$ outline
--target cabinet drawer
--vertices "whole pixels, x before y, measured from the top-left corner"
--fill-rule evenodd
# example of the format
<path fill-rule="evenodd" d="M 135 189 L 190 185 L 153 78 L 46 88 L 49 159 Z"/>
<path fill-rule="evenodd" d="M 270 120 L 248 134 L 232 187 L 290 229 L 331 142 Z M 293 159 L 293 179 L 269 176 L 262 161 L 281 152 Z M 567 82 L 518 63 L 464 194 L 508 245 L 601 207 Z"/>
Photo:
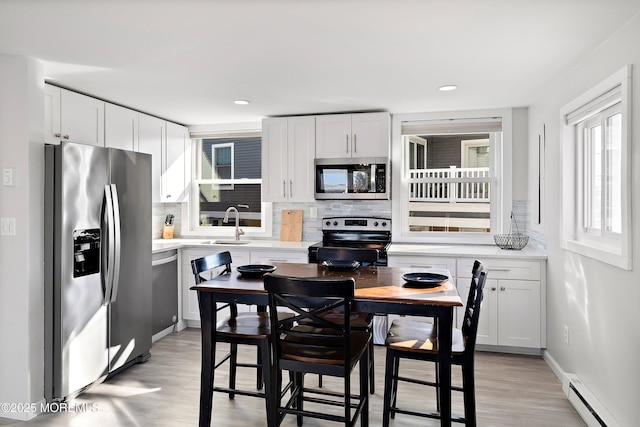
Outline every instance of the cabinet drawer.
<path fill-rule="evenodd" d="M 488 271 L 488 278 L 493 279 L 511 279 L 534 280 L 540 280 L 540 261 L 518 260 L 496 259 L 480 259 Z M 457 267 L 458 277 L 471 277 L 471 274 L 475 258 L 462 258 L 457 260 Z"/>
<path fill-rule="evenodd" d="M 394 256 L 389 256 L 388 265 L 393 267 L 410 268 L 416 269 L 423 268 L 446 269 L 450 271 L 452 277 L 456 277 L 456 260 L 453 258 L 437 257 L 415 256 L 407 256 L 398 255 Z"/>
<path fill-rule="evenodd" d="M 272 251 L 251 251 L 251 262 L 254 264 L 268 264 L 276 262 L 304 263 L 308 263 L 308 256 L 307 252 L 295 251 L 274 250 Z"/>

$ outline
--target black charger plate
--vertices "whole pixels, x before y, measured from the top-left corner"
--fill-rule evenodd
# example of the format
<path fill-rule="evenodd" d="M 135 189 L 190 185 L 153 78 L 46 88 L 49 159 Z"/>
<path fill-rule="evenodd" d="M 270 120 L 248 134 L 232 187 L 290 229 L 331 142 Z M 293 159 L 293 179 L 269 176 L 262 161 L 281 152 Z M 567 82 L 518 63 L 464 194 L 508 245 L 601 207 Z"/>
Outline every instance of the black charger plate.
<path fill-rule="evenodd" d="M 253 277 L 261 276 L 268 273 L 275 271 L 277 267 L 272 265 L 253 264 L 251 265 L 245 265 L 237 267 L 237 270 L 242 276 Z"/>
<path fill-rule="evenodd" d="M 409 273 L 403 274 L 403 278 L 406 282 L 404 287 L 429 288 L 436 287 L 440 285 L 449 278 L 445 275 L 435 273 L 423 272 L 417 272 L 415 273 Z"/>

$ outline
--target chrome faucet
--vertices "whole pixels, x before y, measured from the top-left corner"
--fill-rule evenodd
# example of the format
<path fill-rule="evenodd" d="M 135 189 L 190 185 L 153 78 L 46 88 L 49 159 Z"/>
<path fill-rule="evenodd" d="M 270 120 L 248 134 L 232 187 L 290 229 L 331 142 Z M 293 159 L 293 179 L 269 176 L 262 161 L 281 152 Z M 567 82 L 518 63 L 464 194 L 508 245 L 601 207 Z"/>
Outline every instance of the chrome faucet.
<path fill-rule="evenodd" d="M 239 228 L 239 212 L 236 207 L 232 206 L 226 209 L 225 215 L 223 219 L 223 223 L 228 223 L 229 219 L 229 213 L 232 211 L 236 212 L 235 213 L 235 240 L 240 240 L 240 235 L 244 235 L 245 234 L 243 230 Z"/>

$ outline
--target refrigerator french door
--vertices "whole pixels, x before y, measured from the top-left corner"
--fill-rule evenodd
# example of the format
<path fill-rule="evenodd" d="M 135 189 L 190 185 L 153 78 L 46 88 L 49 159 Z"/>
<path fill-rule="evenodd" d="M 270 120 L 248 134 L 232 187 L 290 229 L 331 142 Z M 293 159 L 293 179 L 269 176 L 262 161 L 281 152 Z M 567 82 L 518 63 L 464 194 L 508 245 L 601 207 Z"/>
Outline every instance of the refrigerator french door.
<path fill-rule="evenodd" d="M 63 400 L 81 392 L 92 384 L 104 380 L 109 374 L 134 363 L 148 360 L 151 343 L 151 177 L 151 156 L 142 153 L 64 142 L 45 148 L 45 361 L 45 398 L 49 401 Z"/>

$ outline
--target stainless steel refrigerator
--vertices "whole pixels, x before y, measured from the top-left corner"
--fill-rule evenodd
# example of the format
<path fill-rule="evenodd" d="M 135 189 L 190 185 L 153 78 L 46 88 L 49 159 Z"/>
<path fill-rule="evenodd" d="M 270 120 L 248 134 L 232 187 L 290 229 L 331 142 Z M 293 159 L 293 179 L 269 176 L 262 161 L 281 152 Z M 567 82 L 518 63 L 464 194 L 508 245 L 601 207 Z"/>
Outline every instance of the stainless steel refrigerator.
<path fill-rule="evenodd" d="M 152 281 L 151 270 L 151 156 L 142 153 L 65 142 L 45 147 L 45 397 L 49 401 L 61 401 L 84 391 L 87 387 L 132 364 L 148 360 L 152 337 L 151 322 Z"/>

